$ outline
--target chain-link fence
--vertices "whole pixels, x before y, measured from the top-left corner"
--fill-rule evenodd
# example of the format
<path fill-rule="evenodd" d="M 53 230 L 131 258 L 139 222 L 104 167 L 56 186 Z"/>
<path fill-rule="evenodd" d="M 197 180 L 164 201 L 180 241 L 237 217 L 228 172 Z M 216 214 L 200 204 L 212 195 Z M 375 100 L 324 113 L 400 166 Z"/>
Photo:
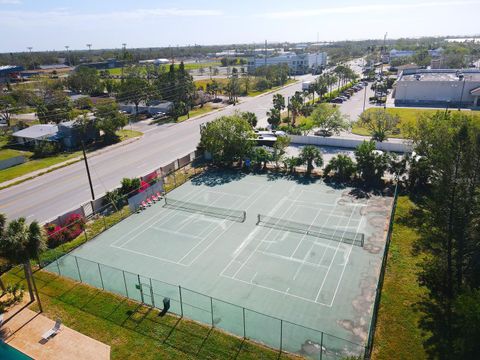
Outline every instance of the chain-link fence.
<path fill-rule="evenodd" d="M 380 303 L 381 295 L 386 268 L 388 254 L 392 236 L 395 213 L 397 204 L 398 194 L 398 181 L 394 190 L 394 196 L 393 203 L 390 215 L 388 231 L 384 250 L 376 293 L 374 302 L 373 309 L 372 319 L 370 324 L 369 335 L 365 354 L 365 358 L 368 359 L 370 358 L 373 348 L 373 344 L 375 331 L 377 322 L 378 312 Z"/>
<path fill-rule="evenodd" d="M 169 312 L 225 331 L 231 334 L 258 342 L 275 349 L 299 354 L 312 359 L 324 359 L 333 360 L 342 359 L 349 356 L 363 356 L 365 352 L 365 347 L 347 340 L 243 307 L 182 287 L 88 260 L 71 254 L 67 254 L 48 265 L 47 270 L 72 279 L 128 298 L 162 310 L 167 299 L 170 305 Z"/>

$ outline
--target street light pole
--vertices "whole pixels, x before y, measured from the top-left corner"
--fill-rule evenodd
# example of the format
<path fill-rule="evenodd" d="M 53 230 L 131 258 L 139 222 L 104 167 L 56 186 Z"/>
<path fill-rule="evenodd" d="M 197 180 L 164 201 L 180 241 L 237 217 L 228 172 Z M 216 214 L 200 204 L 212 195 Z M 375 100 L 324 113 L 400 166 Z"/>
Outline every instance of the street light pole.
<path fill-rule="evenodd" d="M 31 63 L 32 61 L 33 70 L 35 70 L 35 64 L 32 57 L 32 51 L 33 47 L 30 46 L 26 48 L 29 50 L 30 57 Z"/>
<path fill-rule="evenodd" d="M 81 142 L 81 143 L 83 155 L 84 160 L 87 174 L 90 188 L 91 192 L 92 200 L 95 200 L 95 196 L 93 187 L 90 173 L 87 158 L 84 143 L 83 139 Z"/>

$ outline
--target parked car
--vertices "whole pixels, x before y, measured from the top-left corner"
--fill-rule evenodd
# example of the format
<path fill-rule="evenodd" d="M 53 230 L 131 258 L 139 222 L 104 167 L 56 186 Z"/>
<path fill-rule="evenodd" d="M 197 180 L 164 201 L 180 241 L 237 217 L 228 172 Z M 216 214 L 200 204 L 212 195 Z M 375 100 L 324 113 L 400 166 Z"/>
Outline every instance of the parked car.
<path fill-rule="evenodd" d="M 336 103 L 340 104 L 344 102 L 344 100 L 342 98 L 338 97 L 336 99 L 335 97 L 332 101 L 331 99 L 331 103 Z"/>
<path fill-rule="evenodd" d="M 345 96 L 340 96 L 338 97 L 344 101 L 348 101 L 349 98 Z"/>

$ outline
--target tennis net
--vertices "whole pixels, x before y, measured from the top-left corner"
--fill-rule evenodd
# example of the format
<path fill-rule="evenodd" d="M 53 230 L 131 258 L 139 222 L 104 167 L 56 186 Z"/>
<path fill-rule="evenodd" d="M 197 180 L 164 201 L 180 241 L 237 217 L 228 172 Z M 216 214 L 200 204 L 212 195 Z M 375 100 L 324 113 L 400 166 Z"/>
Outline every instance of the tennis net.
<path fill-rule="evenodd" d="M 358 246 L 363 247 L 364 243 L 364 233 L 353 232 L 344 230 L 338 230 L 301 223 L 279 218 L 258 214 L 258 218 L 257 225 L 261 225 L 266 227 L 309 235 L 348 244 L 352 244 Z"/>
<path fill-rule="evenodd" d="M 186 211 L 195 213 L 199 213 L 211 216 L 234 221 L 240 222 L 244 222 L 246 218 L 246 211 L 231 209 L 210 206 L 202 204 L 191 203 L 173 199 L 165 197 L 165 203 L 164 207 Z"/>

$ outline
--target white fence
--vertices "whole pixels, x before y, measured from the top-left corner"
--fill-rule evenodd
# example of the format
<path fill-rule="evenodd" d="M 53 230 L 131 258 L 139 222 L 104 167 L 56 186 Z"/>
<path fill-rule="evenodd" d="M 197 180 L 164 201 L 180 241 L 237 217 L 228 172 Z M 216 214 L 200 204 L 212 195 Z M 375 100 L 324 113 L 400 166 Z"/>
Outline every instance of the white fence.
<path fill-rule="evenodd" d="M 343 148 L 354 149 L 362 143 L 365 140 L 363 139 L 332 137 L 311 136 L 289 135 L 293 144 L 325 146 Z M 412 151 L 412 145 L 407 142 L 398 142 L 387 141 L 383 142 L 376 142 L 376 149 L 388 152 L 407 153 Z"/>

